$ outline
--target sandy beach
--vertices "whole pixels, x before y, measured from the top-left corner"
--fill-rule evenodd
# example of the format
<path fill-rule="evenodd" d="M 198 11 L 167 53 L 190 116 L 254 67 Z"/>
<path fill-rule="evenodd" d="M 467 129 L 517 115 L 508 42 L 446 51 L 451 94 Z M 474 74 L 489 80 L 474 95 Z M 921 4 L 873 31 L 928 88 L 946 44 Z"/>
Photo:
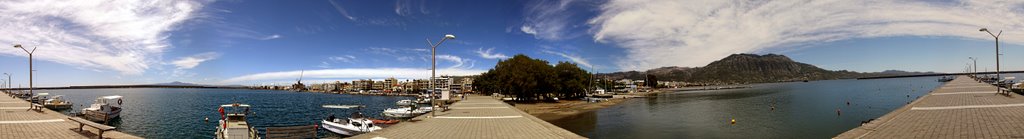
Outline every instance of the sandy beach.
<path fill-rule="evenodd" d="M 542 102 L 529 104 L 525 103 L 519 103 L 515 105 L 515 107 L 541 119 L 547 121 L 553 121 L 583 113 L 600 109 L 616 105 L 629 99 L 627 98 L 616 98 L 601 102 L 591 103 L 580 100 L 564 100 L 554 103 L 550 103 Z"/>

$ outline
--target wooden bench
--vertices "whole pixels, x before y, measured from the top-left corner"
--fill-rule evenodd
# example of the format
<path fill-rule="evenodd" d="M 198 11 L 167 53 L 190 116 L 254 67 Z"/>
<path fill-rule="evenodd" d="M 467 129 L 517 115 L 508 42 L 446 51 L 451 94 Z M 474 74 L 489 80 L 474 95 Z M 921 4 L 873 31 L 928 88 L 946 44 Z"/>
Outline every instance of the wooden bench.
<path fill-rule="evenodd" d="M 305 125 L 303 126 L 299 126 L 277 127 L 270 127 L 266 128 L 266 138 L 269 139 L 313 139 L 317 138 L 317 131 L 318 125 Z"/>
<path fill-rule="evenodd" d="M 44 107 L 43 105 L 35 103 L 30 103 L 30 108 L 28 109 L 33 110 L 40 112 L 44 111 L 42 110 Z"/>
<path fill-rule="evenodd" d="M 1005 88 L 1001 88 L 1001 87 L 997 89 L 1000 89 L 996 92 L 999 94 L 1009 97 L 1014 97 L 1009 93 L 1012 93 L 1012 90 Z"/>
<path fill-rule="evenodd" d="M 99 131 L 98 135 L 100 139 L 104 138 L 103 137 L 103 133 L 106 131 L 117 129 L 114 127 L 97 123 L 84 119 L 77 117 L 69 117 L 68 119 L 72 121 L 76 122 L 80 124 L 79 128 L 79 132 L 82 132 L 85 125 L 98 129 Z"/>

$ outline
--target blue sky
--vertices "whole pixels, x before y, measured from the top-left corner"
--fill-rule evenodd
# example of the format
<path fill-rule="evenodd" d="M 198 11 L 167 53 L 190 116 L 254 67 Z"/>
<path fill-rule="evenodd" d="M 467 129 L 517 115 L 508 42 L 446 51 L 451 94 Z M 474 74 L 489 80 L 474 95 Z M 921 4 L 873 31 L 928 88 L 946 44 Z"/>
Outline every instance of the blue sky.
<path fill-rule="evenodd" d="M 663 0 L 633 1 L 629 0 L 463 1 L 388 0 L 380 1 L 333 0 L 287 1 L 235 0 L 223 1 L 64 1 L 34 0 L 0 2 L 0 34 L 0 44 L 22 44 L 28 48 L 39 47 L 35 54 L 36 86 L 51 86 L 158 83 L 176 81 L 210 84 L 241 84 L 245 85 L 293 82 L 302 72 L 307 82 L 394 77 L 404 79 L 429 77 L 430 50 L 426 40 L 437 41 L 449 33 L 458 37 L 438 47 L 438 75 L 470 75 L 486 71 L 500 59 L 520 54 L 553 62 L 570 61 L 599 72 L 638 70 L 667 66 L 701 66 L 734 53 L 780 53 L 799 61 L 828 69 L 874 72 L 892 69 L 915 71 L 959 72 L 970 57 L 979 57 L 979 69 L 995 70 L 993 38 L 977 29 L 984 27 L 1003 31 L 1001 42 L 1003 70 L 1023 70 L 1024 49 L 1020 45 L 1024 40 L 1024 1 L 955 0 L 947 1 L 821 1 L 810 2 L 778 1 L 765 2 L 736 0 Z M 27 86 L 27 55 L 21 50 L 5 45 L 0 52 L 0 71 L 13 74 L 15 85 Z"/>

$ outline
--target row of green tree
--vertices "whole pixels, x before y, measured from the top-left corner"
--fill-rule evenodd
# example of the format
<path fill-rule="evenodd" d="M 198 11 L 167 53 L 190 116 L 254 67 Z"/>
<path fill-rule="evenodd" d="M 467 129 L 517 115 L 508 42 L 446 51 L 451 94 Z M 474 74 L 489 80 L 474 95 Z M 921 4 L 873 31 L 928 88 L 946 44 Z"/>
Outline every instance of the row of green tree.
<path fill-rule="evenodd" d="M 545 100 L 550 98 L 571 99 L 585 97 L 588 88 L 591 84 L 591 73 L 579 68 L 576 64 L 568 62 L 560 62 L 553 66 L 546 61 L 532 58 L 519 53 L 511 58 L 499 61 L 496 66 L 478 77 L 474 79 L 473 85 L 476 90 L 485 93 L 496 93 L 513 96 L 518 100 L 525 101 Z"/>

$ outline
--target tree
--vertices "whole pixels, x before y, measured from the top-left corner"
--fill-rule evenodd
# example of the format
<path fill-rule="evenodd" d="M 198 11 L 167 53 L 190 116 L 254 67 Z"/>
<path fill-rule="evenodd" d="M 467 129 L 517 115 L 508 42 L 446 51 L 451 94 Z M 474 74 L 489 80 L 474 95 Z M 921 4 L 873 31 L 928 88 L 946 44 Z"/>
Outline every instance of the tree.
<path fill-rule="evenodd" d="M 474 87 L 481 92 L 492 93 L 497 93 L 514 96 L 517 100 L 530 101 L 555 97 L 562 97 L 573 98 L 585 96 L 586 85 L 589 81 L 590 73 L 581 69 L 574 64 L 566 62 L 561 62 L 556 66 L 552 67 L 547 61 L 531 58 L 521 54 L 517 54 L 511 58 L 499 61 L 494 68 L 484 73 L 474 80 Z"/>

